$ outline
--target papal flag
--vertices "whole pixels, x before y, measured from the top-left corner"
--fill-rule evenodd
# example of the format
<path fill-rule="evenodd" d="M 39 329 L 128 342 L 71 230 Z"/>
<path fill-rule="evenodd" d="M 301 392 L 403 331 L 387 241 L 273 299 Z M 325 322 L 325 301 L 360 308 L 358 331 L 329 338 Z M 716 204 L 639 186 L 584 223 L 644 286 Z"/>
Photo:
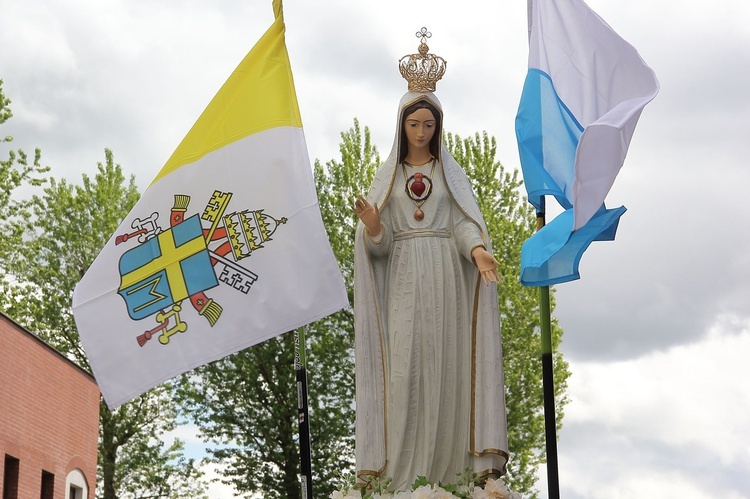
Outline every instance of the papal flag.
<path fill-rule="evenodd" d="M 625 159 L 629 145 L 642 110 L 658 93 L 659 85 L 654 73 L 643 61 L 634 47 L 623 39 L 581 0 L 529 0 L 530 40 L 529 67 L 516 120 L 516 130 L 523 173 L 529 199 L 538 211 L 544 212 L 544 195 L 553 195 L 565 211 L 527 241 L 522 248 L 521 281 L 527 285 L 542 286 L 579 278 L 578 265 L 582 254 L 593 241 L 614 239 L 620 216 L 625 212 L 625 207 L 606 209 L 604 202 Z"/>
<path fill-rule="evenodd" d="M 108 406 L 115 407 L 172 377 L 328 315 L 348 305 L 344 283 L 323 227 L 284 38 L 285 28 L 280 0 L 274 1 L 275 21 L 214 97 L 76 287 L 72 304 L 82 343 Z"/>

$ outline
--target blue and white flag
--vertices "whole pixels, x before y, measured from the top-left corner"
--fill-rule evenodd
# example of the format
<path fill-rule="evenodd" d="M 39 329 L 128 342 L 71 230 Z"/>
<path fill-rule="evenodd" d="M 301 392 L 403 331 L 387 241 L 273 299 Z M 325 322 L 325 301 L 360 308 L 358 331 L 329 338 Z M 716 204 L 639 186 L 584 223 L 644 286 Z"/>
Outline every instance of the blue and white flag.
<path fill-rule="evenodd" d="M 637 122 L 643 109 L 658 93 L 659 85 L 655 74 L 643 61 L 634 47 L 624 40 L 581 0 L 534 0 L 530 1 L 530 38 L 529 67 L 516 120 L 516 131 L 522 168 L 529 200 L 538 211 L 544 211 L 544 195 L 553 195 L 565 211 L 527 241 L 522 248 L 521 280 L 524 285 L 541 286 L 565 282 L 579 278 L 578 264 L 583 253 L 593 240 L 614 240 L 619 219 L 626 208 L 606 209 L 604 201 L 624 161 Z"/>

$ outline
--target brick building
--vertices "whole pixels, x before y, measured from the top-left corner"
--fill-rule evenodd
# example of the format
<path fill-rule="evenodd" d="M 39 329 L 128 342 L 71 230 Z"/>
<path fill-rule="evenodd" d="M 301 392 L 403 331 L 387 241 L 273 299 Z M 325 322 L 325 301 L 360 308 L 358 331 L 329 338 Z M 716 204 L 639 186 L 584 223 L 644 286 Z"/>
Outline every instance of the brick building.
<path fill-rule="evenodd" d="M 91 499 L 95 498 L 100 393 L 94 378 L 58 352 L 0 312 L 0 472 L 2 499 Z"/>

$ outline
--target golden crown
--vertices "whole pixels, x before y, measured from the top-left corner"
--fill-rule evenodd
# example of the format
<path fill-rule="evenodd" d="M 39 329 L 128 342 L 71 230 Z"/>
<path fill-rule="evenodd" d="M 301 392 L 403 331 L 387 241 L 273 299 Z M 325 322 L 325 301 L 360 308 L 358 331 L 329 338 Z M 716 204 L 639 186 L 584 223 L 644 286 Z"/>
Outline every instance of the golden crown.
<path fill-rule="evenodd" d="M 406 55 L 399 60 L 399 69 L 402 75 L 408 81 L 408 90 L 415 92 L 434 92 L 436 87 L 436 83 L 441 79 L 446 70 L 447 63 L 442 57 L 432 54 L 428 54 L 429 48 L 424 41 L 433 35 L 424 27 L 416 33 L 416 38 L 421 38 L 421 42 L 418 48 L 418 54 Z"/>

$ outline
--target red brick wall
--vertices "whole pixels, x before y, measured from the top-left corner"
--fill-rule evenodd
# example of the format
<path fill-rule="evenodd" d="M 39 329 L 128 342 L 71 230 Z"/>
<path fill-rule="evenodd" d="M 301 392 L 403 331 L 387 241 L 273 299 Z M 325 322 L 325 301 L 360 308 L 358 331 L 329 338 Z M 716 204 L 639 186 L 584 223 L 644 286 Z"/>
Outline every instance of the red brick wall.
<path fill-rule="evenodd" d="M 89 490 L 88 498 L 93 499 L 96 482 L 96 475 L 100 393 L 94 379 L 46 344 L 42 342 L 0 313 L 0 480 L 2 480 L 6 454 L 19 460 L 18 499 L 40 497 L 43 470 L 54 474 L 54 499 L 64 499 L 66 495 L 65 482 L 69 472 L 78 467 L 86 479 Z"/>

